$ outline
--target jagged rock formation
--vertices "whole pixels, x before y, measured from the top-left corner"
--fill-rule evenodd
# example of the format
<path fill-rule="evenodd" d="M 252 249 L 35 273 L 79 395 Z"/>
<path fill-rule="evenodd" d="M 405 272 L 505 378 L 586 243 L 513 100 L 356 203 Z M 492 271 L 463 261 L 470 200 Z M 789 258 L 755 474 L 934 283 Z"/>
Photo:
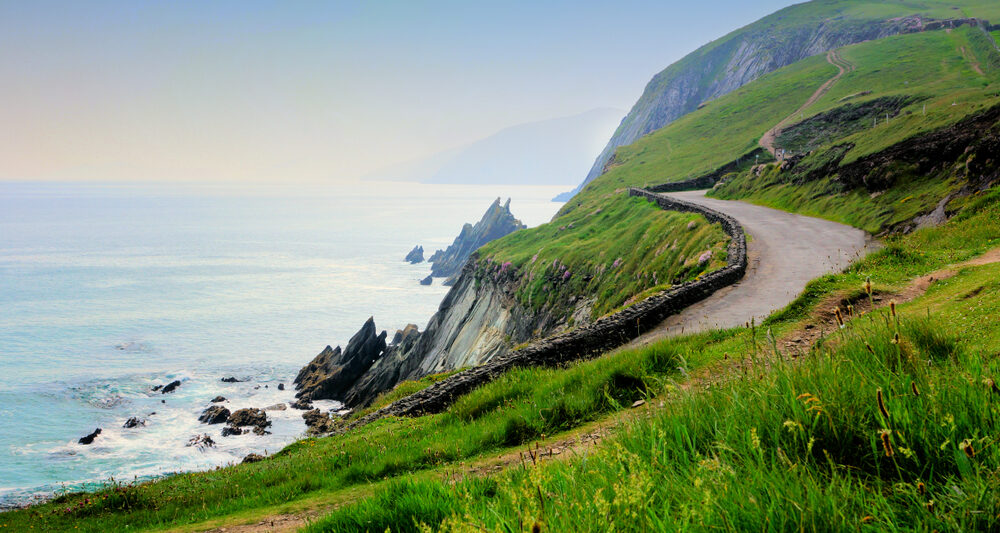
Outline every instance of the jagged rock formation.
<path fill-rule="evenodd" d="M 328 346 L 300 371 L 294 382 L 299 391 L 296 396 L 307 400 L 328 399 L 340 399 L 347 391 L 371 366 L 386 350 L 386 332 L 377 335 L 373 317 L 370 317 L 359 331 L 352 337 L 343 352 L 339 346 L 335 349 Z"/>
<path fill-rule="evenodd" d="M 500 272 L 480 267 L 475 255 L 466 265 L 423 333 L 413 323 L 397 332 L 390 343 L 377 355 L 372 351 L 362 364 L 358 363 L 350 374 L 360 372 L 354 381 L 345 379 L 338 367 L 346 357 L 328 348 L 302 371 L 296 381 L 303 383 L 299 396 L 314 399 L 327 398 L 339 400 L 352 407 L 368 405 L 381 393 L 390 389 L 400 382 L 434 373 L 481 364 L 507 352 L 520 343 L 568 328 L 565 313 L 546 308 L 536 311 L 524 307 L 516 298 L 516 273 L 508 270 Z M 375 324 L 370 319 L 358 334 L 369 339 L 375 337 Z M 578 325 L 585 325 L 589 312 L 574 312 Z M 577 311 L 588 311 L 589 301 L 582 299 L 575 304 Z M 321 387 L 314 384 L 332 382 L 337 386 Z"/>
<path fill-rule="evenodd" d="M 432 276 L 449 278 L 453 282 L 455 277 L 475 250 L 494 240 L 526 227 L 523 223 L 512 215 L 509 208 L 510 204 L 510 198 L 502 207 L 498 197 L 474 226 L 468 223 L 464 225 L 460 234 L 446 250 L 435 252 L 429 260 L 432 264 Z"/>
<path fill-rule="evenodd" d="M 720 224 L 731 239 L 728 249 L 728 265 L 701 278 L 654 295 L 623 310 L 600 319 L 590 325 L 536 341 L 526 346 L 494 358 L 488 362 L 458 373 L 363 417 L 344 427 L 344 431 L 366 424 L 385 416 L 411 416 L 439 412 L 447 407 L 458 397 L 516 367 L 531 366 L 554 366 L 583 358 L 592 357 L 623 344 L 660 324 L 665 318 L 709 296 L 717 290 L 739 281 L 745 273 L 747 266 L 747 244 L 743 227 L 730 216 L 699 205 L 640 189 L 629 189 L 629 195 L 647 198 L 664 209 L 700 213 L 709 220 Z"/>
<path fill-rule="evenodd" d="M 424 261 L 424 250 L 421 245 L 415 246 L 406 256 L 404 260 L 412 264 L 416 264 L 420 263 Z"/>
<path fill-rule="evenodd" d="M 967 25 L 989 25 L 984 21 L 973 19 L 931 20 L 914 15 L 887 19 L 853 19 L 840 16 L 845 3 L 833 1 L 821 6 L 813 2 L 784 9 L 702 47 L 655 75 L 596 160 L 582 184 L 573 193 L 577 192 L 613 164 L 616 149 L 667 125 L 709 101 L 731 92 L 769 73 L 806 58 L 848 45 L 898 34 L 937 30 Z M 572 197 L 564 194 L 557 197 L 557 201 L 565 201 Z"/>

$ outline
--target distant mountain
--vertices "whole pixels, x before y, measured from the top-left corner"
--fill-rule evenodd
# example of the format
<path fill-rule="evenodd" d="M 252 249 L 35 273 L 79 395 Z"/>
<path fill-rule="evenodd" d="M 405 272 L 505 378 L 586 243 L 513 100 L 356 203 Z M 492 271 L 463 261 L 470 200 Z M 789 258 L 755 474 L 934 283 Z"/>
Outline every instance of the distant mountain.
<path fill-rule="evenodd" d="M 574 183 L 586 173 L 595 157 L 618 126 L 625 112 L 602 107 L 577 115 L 512 126 L 466 146 L 440 153 L 425 159 L 388 168 L 369 175 L 366 179 L 374 179 L 428 183 L 461 184 L 561 185 Z"/>

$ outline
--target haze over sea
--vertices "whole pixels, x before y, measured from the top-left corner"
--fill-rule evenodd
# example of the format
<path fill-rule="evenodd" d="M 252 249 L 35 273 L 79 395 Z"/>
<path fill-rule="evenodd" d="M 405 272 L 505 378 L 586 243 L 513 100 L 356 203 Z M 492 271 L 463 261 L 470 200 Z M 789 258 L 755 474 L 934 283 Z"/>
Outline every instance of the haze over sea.
<path fill-rule="evenodd" d="M 415 244 L 423 245 L 427 255 L 450 244 L 465 222 L 476 222 L 496 196 L 512 197 L 511 211 L 530 227 L 549 220 L 560 205 L 548 200 L 568 187 L 469 186 L 365 183 L 288 191 L 227 186 L 36 183 L 0 183 L 0 428 L 0 507 L 38 495 L 114 479 L 126 480 L 227 464 L 253 452 L 276 451 L 305 432 L 300 410 L 269 411 L 273 435 L 221 437 L 221 425 L 198 424 L 197 417 L 217 394 L 228 398 L 227 408 L 262 407 L 294 400 L 292 381 L 297 371 L 327 344 L 343 345 L 371 314 L 379 328 L 391 331 L 413 322 L 423 328 L 447 290 L 438 280 L 428 288 L 417 283 L 429 273 L 429 264 L 410 265 L 402 259 Z M 209 433 L 218 446 L 205 450 L 186 446 L 191 436 Z M 183 383 L 175 393 L 163 395 L 150 390 L 176 379 Z M 92 446 L 77 445 L 77 439 L 99 427 L 104 430 Z M 148 419 L 147 426 L 127 430 L 121 426 L 130 416 Z M 246 382 L 221 383 L 229 375 Z"/>

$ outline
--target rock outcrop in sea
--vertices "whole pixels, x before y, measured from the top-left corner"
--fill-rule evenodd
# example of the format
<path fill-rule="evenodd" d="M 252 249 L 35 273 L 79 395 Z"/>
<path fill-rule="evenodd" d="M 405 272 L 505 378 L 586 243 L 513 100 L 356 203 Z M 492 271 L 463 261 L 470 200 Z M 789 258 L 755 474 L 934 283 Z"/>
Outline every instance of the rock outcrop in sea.
<path fill-rule="evenodd" d="M 439 250 L 433 254 L 429 260 L 432 264 L 432 276 L 448 278 L 446 285 L 453 285 L 457 276 L 473 252 L 484 245 L 494 240 L 505 236 L 515 231 L 526 227 L 522 222 L 514 217 L 510 211 L 510 198 L 502 206 L 498 197 L 484 214 L 480 221 L 474 225 L 466 223 L 459 234 L 448 248 L 443 251 Z"/>
<path fill-rule="evenodd" d="M 412 264 L 416 264 L 420 263 L 424 261 L 424 250 L 421 245 L 415 246 L 406 256 L 404 260 Z"/>
<path fill-rule="evenodd" d="M 306 400 L 340 399 L 347 391 L 371 366 L 382 355 L 386 348 L 386 331 L 377 334 L 373 317 L 368 319 L 362 327 L 350 340 L 345 349 L 327 347 L 299 372 L 294 381 L 298 391 L 296 397 Z"/>

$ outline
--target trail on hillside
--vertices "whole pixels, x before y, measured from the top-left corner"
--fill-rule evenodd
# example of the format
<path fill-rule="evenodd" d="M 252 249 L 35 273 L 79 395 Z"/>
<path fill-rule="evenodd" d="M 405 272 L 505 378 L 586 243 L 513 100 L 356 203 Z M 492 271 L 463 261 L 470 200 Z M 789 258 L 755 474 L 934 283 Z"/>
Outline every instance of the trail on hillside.
<path fill-rule="evenodd" d="M 818 88 L 813 94 L 801 107 L 781 121 L 761 137 L 759 145 L 777 158 L 777 150 L 775 146 L 776 139 L 785 127 L 792 123 L 810 107 L 826 94 L 829 90 L 844 74 L 854 71 L 856 67 L 841 57 L 837 51 L 829 51 L 826 57 L 827 61 L 832 65 L 838 68 L 838 73 Z"/>
<path fill-rule="evenodd" d="M 640 346 L 668 336 L 707 330 L 740 326 L 753 319 L 760 321 L 774 311 L 784 307 L 798 296 L 810 280 L 825 274 L 842 270 L 854 260 L 874 248 L 875 244 L 866 232 L 846 225 L 742 202 L 707 198 L 703 190 L 673 193 L 669 196 L 707 207 L 734 217 L 745 229 L 749 236 L 748 243 L 749 264 L 745 277 L 734 285 L 721 289 L 705 299 L 668 318 L 656 328 L 631 342 L 628 346 Z"/>

